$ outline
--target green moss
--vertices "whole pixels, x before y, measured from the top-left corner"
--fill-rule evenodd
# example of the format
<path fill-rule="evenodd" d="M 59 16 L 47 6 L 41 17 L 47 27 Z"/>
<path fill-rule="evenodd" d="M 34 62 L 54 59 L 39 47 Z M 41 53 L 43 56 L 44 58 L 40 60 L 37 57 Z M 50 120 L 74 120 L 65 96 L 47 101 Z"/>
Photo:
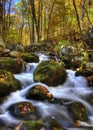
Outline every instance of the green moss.
<path fill-rule="evenodd" d="M 66 78 L 67 75 L 65 70 L 62 65 L 54 61 L 48 60 L 49 61 L 44 61 L 39 64 L 34 72 L 34 80 L 37 82 L 42 82 L 48 85 L 50 85 L 55 86 L 63 83 Z"/>
<path fill-rule="evenodd" d="M 22 57 L 22 59 L 28 63 L 33 62 L 39 62 L 39 57 L 33 53 L 23 53 L 21 57 Z"/>
<path fill-rule="evenodd" d="M 10 93 L 17 90 L 17 89 L 21 89 L 21 87 L 20 82 L 16 79 L 15 78 L 12 73 L 5 70 L 0 70 L 0 96 L 1 98 L 8 95 Z"/>
<path fill-rule="evenodd" d="M 23 65 L 23 63 L 21 59 L 14 58 L 6 57 L 1 57 L 0 60 L 0 68 L 1 70 L 5 70 L 9 71 L 13 73 L 20 73 Z"/>
<path fill-rule="evenodd" d="M 74 119 L 76 120 L 87 121 L 88 119 L 88 115 L 85 107 L 82 103 L 78 102 L 75 102 L 71 104 L 70 108 L 70 112 Z"/>
<path fill-rule="evenodd" d="M 43 122 L 40 120 L 36 121 L 28 121 L 24 122 L 24 124 L 26 127 L 27 128 L 33 130 L 38 130 L 43 126 Z"/>

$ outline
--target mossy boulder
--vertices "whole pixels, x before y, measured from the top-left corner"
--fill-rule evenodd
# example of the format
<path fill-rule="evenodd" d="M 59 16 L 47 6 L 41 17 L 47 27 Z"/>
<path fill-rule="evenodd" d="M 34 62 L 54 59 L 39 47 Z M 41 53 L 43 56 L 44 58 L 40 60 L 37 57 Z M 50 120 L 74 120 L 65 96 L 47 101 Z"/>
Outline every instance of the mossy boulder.
<path fill-rule="evenodd" d="M 35 62 L 39 62 L 39 58 L 38 55 L 37 55 L 33 53 L 23 53 L 21 56 L 21 57 L 25 62 L 30 63 Z"/>
<path fill-rule="evenodd" d="M 43 122 L 40 120 L 36 120 L 38 121 L 31 120 L 33 121 L 24 121 L 21 127 L 22 128 L 28 129 L 31 130 L 40 130 L 43 126 Z"/>
<path fill-rule="evenodd" d="M 88 121 L 88 114 L 86 109 L 84 105 L 80 102 L 74 102 L 72 103 L 71 103 L 69 107 L 69 111 L 71 115 L 75 121 L 77 120 L 84 121 Z"/>
<path fill-rule="evenodd" d="M 32 87 L 29 91 L 27 95 L 28 100 L 29 99 L 40 100 L 51 100 L 52 98 L 52 94 L 50 94 L 48 90 L 45 86 L 40 85 L 36 85 Z"/>
<path fill-rule="evenodd" d="M 66 71 L 62 65 L 56 62 L 51 60 L 46 60 L 48 61 L 43 61 L 39 64 L 34 72 L 34 76 L 32 77 L 34 77 L 34 81 L 37 82 L 41 82 L 47 84 L 49 86 L 56 86 L 61 84 L 65 82 L 67 75 Z"/>
<path fill-rule="evenodd" d="M 32 120 L 30 119 L 35 120 L 38 118 L 39 118 L 38 113 L 36 108 L 32 103 L 27 101 L 25 101 L 21 102 L 15 103 L 11 105 L 6 109 L 10 112 L 10 114 L 18 119 L 27 120 Z"/>
<path fill-rule="evenodd" d="M 16 80 L 12 73 L 4 70 L 0 70 L 0 100 L 4 98 L 6 98 L 4 97 L 10 94 L 10 93 L 15 91 L 19 89 L 21 89 L 21 85 L 17 79 Z"/>
<path fill-rule="evenodd" d="M 3 57 L 1 57 L 0 60 L 0 69 L 2 70 L 6 70 L 12 72 L 13 74 L 20 73 L 23 71 L 25 64 L 21 59 L 17 58 Z"/>

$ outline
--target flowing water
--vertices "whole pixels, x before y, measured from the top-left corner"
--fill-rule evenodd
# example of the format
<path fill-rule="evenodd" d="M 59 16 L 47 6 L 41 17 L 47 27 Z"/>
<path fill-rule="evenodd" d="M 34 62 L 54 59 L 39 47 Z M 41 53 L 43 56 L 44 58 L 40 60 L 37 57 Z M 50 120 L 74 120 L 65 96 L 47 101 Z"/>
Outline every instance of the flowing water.
<path fill-rule="evenodd" d="M 90 89 L 85 78 L 81 76 L 76 77 L 75 75 L 75 71 L 70 70 L 66 70 L 68 75 L 68 77 L 64 84 L 60 85 L 56 87 L 48 86 L 44 84 L 38 83 L 34 83 L 33 77 L 33 73 L 35 69 L 39 63 L 29 63 L 27 66 L 26 70 L 24 73 L 16 74 L 14 75 L 16 79 L 18 79 L 20 82 L 22 86 L 22 90 L 19 90 L 15 92 L 11 93 L 5 102 L 1 104 L 0 108 L 0 112 L 2 113 L 0 116 L 0 122 L 2 122 L 2 121 L 8 126 L 16 125 L 21 121 L 11 116 L 7 110 L 7 109 L 11 104 L 23 101 L 30 101 L 26 99 L 26 95 L 30 88 L 34 86 L 32 85 L 39 84 L 43 85 L 50 91 L 48 92 L 52 93 L 55 98 L 68 100 L 72 102 L 73 101 L 78 101 L 84 104 L 88 112 L 88 116 L 89 120 L 88 122 L 81 122 L 81 126 L 85 126 L 86 127 L 81 129 L 79 128 L 71 128 L 73 121 L 68 112 L 65 106 L 66 105 L 53 104 L 46 102 L 36 101 L 30 100 L 31 103 L 39 109 L 43 119 L 47 122 L 47 120 L 45 119 L 54 118 L 56 117 L 59 122 L 68 130 L 92 130 L 93 128 L 93 106 L 86 101 L 85 98 L 88 95 L 93 93 L 92 86 Z M 39 60 L 44 60 L 41 56 L 41 59 Z"/>

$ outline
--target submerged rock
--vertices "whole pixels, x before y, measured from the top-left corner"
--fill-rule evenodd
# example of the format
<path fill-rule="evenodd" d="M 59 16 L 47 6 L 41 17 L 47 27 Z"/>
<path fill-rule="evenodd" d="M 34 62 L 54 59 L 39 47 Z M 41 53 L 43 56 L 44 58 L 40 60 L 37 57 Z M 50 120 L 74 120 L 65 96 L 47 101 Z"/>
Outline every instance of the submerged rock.
<path fill-rule="evenodd" d="M 36 85 L 30 89 L 27 95 L 28 100 L 29 99 L 40 100 L 51 100 L 52 98 L 52 94 L 50 94 L 47 88 L 43 86 L 40 85 Z"/>
<path fill-rule="evenodd" d="M 0 70 L 0 100 L 1 102 L 4 97 L 9 95 L 10 93 L 15 91 L 21 89 L 21 85 L 17 79 L 16 80 L 12 73 L 9 72 L 4 70 Z"/>
<path fill-rule="evenodd" d="M 31 103 L 26 101 L 23 102 L 20 102 L 13 104 L 10 106 L 9 106 L 7 110 L 9 111 L 11 115 L 19 119 L 26 120 L 32 120 L 30 119 L 35 120 L 40 117 L 38 116 L 39 114 L 37 111 L 36 107 Z"/>
<path fill-rule="evenodd" d="M 56 86 L 61 84 L 64 83 L 67 77 L 67 75 L 66 71 L 62 65 L 54 61 L 48 60 L 47 61 L 43 61 L 39 64 L 34 72 L 34 76 L 33 74 L 34 78 L 34 81 L 37 82 L 41 82 L 47 84 L 49 86 Z"/>
<path fill-rule="evenodd" d="M 6 70 L 12 72 L 13 74 L 20 73 L 23 71 L 25 64 L 21 59 L 17 58 L 3 57 L 1 57 L 0 60 L 0 69 L 2 70 Z"/>
<path fill-rule="evenodd" d="M 69 107 L 69 111 L 71 115 L 75 121 L 77 120 L 84 121 L 88 121 L 88 115 L 87 111 L 85 107 L 82 103 L 78 102 L 75 102 L 71 103 Z"/>

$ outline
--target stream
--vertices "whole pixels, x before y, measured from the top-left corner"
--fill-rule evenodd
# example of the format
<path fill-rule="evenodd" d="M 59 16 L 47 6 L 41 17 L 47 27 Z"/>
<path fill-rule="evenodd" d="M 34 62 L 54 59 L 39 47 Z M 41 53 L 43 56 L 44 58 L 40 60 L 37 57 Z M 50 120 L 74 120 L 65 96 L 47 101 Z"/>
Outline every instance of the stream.
<path fill-rule="evenodd" d="M 66 70 L 68 75 L 68 77 L 64 84 L 55 87 L 44 85 L 46 84 L 38 83 L 34 83 L 33 77 L 33 73 L 35 69 L 39 63 L 28 63 L 27 66 L 26 71 L 22 73 L 18 74 L 14 74 L 15 78 L 19 80 L 22 86 L 22 90 L 19 90 L 10 94 L 5 102 L 2 103 L 0 107 L 0 110 L 2 114 L 0 114 L 0 119 L 1 125 L 3 121 L 6 125 L 7 126 L 11 126 L 15 125 L 15 126 L 22 120 L 18 119 L 17 119 L 11 116 L 7 109 L 11 104 L 23 101 L 28 101 L 32 103 L 38 108 L 43 118 L 48 124 L 47 119 L 48 118 L 52 118 L 56 117 L 62 126 L 68 130 L 93 130 L 93 106 L 86 101 L 85 98 L 88 95 L 93 93 L 93 88 L 88 86 L 86 78 L 85 78 L 81 76 L 76 77 L 75 75 L 75 71 L 70 70 Z M 45 86 L 54 97 L 59 99 L 63 99 L 71 101 L 78 101 L 84 104 L 88 112 L 88 117 L 89 121 L 87 122 L 85 122 L 81 121 L 81 126 L 85 128 L 72 128 L 73 121 L 65 106 L 64 106 L 57 104 L 53 104 L 46 102 L 30 100 L 26 99 L 26 94 L 35 84 L 39 84 Z M 46 56 L 42 55 L 40 55 L 40 63 L 42 60 L 46 60 L 48 59 Z"/>

